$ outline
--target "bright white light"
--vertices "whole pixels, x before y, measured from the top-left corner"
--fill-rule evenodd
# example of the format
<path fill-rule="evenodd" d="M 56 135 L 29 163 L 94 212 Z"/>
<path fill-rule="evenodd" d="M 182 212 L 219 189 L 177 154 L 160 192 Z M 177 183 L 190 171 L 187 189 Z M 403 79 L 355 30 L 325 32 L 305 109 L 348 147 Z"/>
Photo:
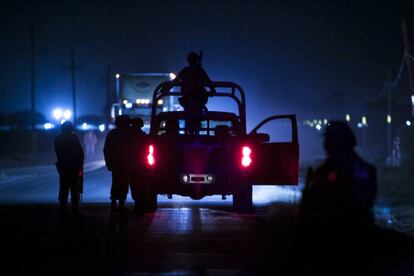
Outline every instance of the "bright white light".
<path fill-rule="evenodd" d="M 59 122 L 62 124 L 66 122 L 67 121 L 63 119 Z"/>
<path fill-rule="evenodd" d="M 326 119 L 324 119 L 324 124 L 327 125 L 328 124 L 328 120 Z"/>
<path fill-rule="evenodd" d="M 391 124 L 392 120 L 391 114 L 390 116 L 388 113 L 387 118 L 388 119 L 386 119 L 388 124 Z"/>
<path fill-rule="evenodd" d="M 66 109 L 63 113 L 63 116 L 65 120 L 69 120 L 70 119 L 72 115 L 71 111 L 67 109 L 67 111 Z"/>
<path fill-rule="evenodd" d="M 253 186 L 253 202 L 256 204 L 268 204 L 274 202 L 281 202 L 285 203 L 294 204 L 300 201 L 302 195 L 301 191 L 302 189 L 301 184 L 298 186 Z"/>
<path fill-rule="evenodd" d="M 43 126 L 45 130 L 46 130 L 50 129 L 54 127 L 54 125 L 50 123 L 45 123 Z"/>
<path fill-rule="evenodd" d="M 128 102 L 129 101 L 125 99 L 124 101 L 123 99 L 123 103 L 125 106 Z"/>
<path fill-rule="evenodd" d="M 360 123 L 358 123 L 357 126 L 358 128 L 362 128 L 362 124 Z"/>
<path fill-rule="evenodd" d="M 407 126 L 411 126 L 412 122 L 411 124 L 411 121 L 407 120 L 406 123 Z"/>
<path fill-rule="evenodd" d="M 127 108 L 131 108 L 132 107 L 132 103 L 126 103 L 125 106 Z"/>
<path fill-rule="evenodd" d="M 117 80 L 118 79 L 120 78 L 120 74 L 117 73 L 115 76 Z"/>
<path fill-rule="evenodd" d="M 141 99 L 136 99 L 136 104 L 141 104 Z"/>
<path fill-rule="evenodd" d="M 412 105 L 414 105 L 414 95 L 411 96 Z"/>
<path fill-rule="evenodd" d="M 174 80 L 176 77 L 177 76 L 173 73 L 171 73 L 169 74 L 170 80 Z"/>
<path fill-rule="evenodd" d="M 98 128 L 99 128 L 100 132 L 104 132 L 105 130 L 105 124 L 100 124 Z"/>
<path fill-rule="evenodd" d="M 322 127 L 320 126 L 322 125 L 318 124 L 317 123 L 316 128 L 319 132 L 320 131 Z"/>
<path fill-rule="evenodd" d="M 145 104 L 149 104 L 150 102 L 150 100 L 149 99 L 145 99 L 144 102 Z"/>
<path fill-rule="evenodd" d="M 157 103 L 159 104 L 157 105 L 162 105 L 163 104 L 163 100 L 161 99 L 160 100 L 159 99 Z"/>
<path fill-rule="evenodd" d="M 85 121 L 82 125 L 82 129 L 87 130 L 89 127 L 87 123 Z"/>
<path fill-rule="evenodd" d="M 60 120 L 61 119 L 63 114 L 62 109 L 58 108 L 54 109 L 52 113 L 54 118 L 57 120 Z"/>
<path fill-rule="evenodd" d="M 350 122 L 351 118 L 352 117 L 348 114 L 346 114 L 345 118 L 347 122 Z"/>
<path fill-rule="evenodd" d="M 362 116 L 362 125 L 366 125 L 367 124 L 367 120 L 366 116 Z"/>

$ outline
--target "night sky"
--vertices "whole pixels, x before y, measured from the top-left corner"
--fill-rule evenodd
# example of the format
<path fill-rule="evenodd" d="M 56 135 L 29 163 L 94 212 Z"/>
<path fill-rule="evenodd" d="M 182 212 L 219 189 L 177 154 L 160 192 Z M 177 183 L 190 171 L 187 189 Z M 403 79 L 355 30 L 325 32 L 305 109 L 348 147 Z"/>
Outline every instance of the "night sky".
<path fill-rule="evenodd" d="M 288 112 L 303 114 L 329 102 L 334 92 L 339 91 L 345 95 L 345 107 L 355 110 L 361 109 L 364 101 L 378 94 L 387 78 L 387 72 L 394 76 L 398 69 L 403 52 L 401 20 L 405 15 L 408 24 L 410 37 L 414 44 L 413 10 L 410 2 L 390 1 L 178 1 L 72 1 L 68 3 L 60 1 L 0 1 L 0 112 L 11 112 L 30 107 L 30 23 L 35 22 L 37 55 L 36 109 L 49 117 L 54 106 L 71 108 L 70 47 L 76 48 L 79 115 L 102 114 L 105 103 L 106 85 L 105 81 L 107 66 L 111 65 L 113 72 L 176 72 L 184 66 L 186 53 L 192 50 L 204 50 L 203 65 L 213 80 L 229 80 L 237 82 L 246 89 L 248 104 L 248 116 L 255 122 L 265 115 Z"/>

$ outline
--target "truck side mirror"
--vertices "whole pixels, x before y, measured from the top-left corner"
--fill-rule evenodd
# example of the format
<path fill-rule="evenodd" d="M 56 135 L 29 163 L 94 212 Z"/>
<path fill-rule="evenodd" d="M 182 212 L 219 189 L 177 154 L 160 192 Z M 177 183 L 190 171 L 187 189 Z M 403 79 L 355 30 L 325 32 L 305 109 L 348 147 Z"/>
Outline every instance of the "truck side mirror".
<path fill-rule="evenodd" d="M 269 142 L 270 138 L 269 134 L 265 133 L 254 133 L 252 136 L 256 141 L 261 142 Z"/>

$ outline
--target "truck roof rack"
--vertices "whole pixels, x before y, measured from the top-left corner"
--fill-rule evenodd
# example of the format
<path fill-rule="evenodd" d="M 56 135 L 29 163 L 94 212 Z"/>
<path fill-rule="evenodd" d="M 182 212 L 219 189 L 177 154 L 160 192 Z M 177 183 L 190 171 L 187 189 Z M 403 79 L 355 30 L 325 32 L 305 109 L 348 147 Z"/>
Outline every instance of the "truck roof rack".
<path fill-rule="evenodd" d="M 233 82 L 214 81 L 209 83 L 185 83 L 185 85 L 193 85 L 202 86 L 206 88 L 208 97 L 228 97 L 233 99 L 236 103 L 238 107 L 239 115 L 242 128 L 244 133 L 246 132 L 246 104 L 245 93 L 243 89 L 237 84 Z M 153 103 L 157 103 L 161 98 L 168 96 L 174 96 L 178 97 L 184 95 L 181 91 L 181 87 L 183 86 L 183 82 L 171 81 L 167 81 L 159 84 L 155 89 L 153 95 Z M 152 117 L 156 116 L 156 105 L 152 105 Z"/>

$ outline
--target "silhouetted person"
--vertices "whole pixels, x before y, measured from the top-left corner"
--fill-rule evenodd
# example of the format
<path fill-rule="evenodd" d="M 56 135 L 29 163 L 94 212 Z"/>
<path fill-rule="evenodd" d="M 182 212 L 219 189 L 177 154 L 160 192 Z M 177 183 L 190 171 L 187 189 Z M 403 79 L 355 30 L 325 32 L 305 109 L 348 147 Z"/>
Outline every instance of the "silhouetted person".
<path fill-rule="evenodd" d="M 131 162 L 133 165 L 131 169 L 131 192 L 132 198 L 135 203 L 134 212 L 139 212 L 143 211 L 143 203 L 145 192 L 144 186 L 142 182 L 144 181 L 143 177 L 144 177 L 143 173 L 145 169 L 145 152 L 146 148 L 145 139 L 146 133 L 142 129 L 144 125 L 144 121 L 139 117 L 131 119 L 131 128 L 130 132 L 132 145 L 131 152 L 133 153 L 131 156 Z"/>
<path fill-rule="evenodd" d="M 174 81 L 182 82 L 182 90 L 183 96 L 178 99 L 180 104 L 186 113 L 187 129 L 194 134 L 199 128 L 199 121 L 203 111 L 207 110 L 206 106 L 208 99 L 208 95 L 203 85 L 211 83 L 211 80 L 206 71 L 202 67 L 201 60 L 202 56 L 194 52 L 190 52 L 187 56 L 188 65 L 179 72 Z"/>
<path fill-rule="evenodd" d="M 327 126 L 324 133 L 324 145 L 328 158 L 313 172 L 310 168 L 300 204 L 301 214 L 301 219 L 298 230 L 299 244 L 303 247 L 298 251 L 302 257 L 300 262 L 302 266 L 312 268 L 319 275 L 330 275 L 333 271 L 338 272 L 342 275 L 352 275 L 357 274 L 365 275 L 364 268 L 372 259 L 375 250 L 373 245 L 377 244 L 372 211 L 377 191 L 376 171 L 374 167 L 361 159 L 355 151 L 356 139 L 352 131 L 346 123 L 341 121 L 332 121 Z M 346 252 L 346 256 L 342 255 Z"/>
<path fill-rule="evenodd" d="M 62 134 L 56 137 L 54 144 L 57 160 L 56 166 L 59 174 L 60 183 L 59 194 L 59 199 L 61 210 L 66 211 L 69 190 L 71 194 L 71 198 L 72 208 L 75 212 L 79 211 L 80 194 L 82 193 L 84 151 L 77 137 L 74 133 L 74 128 L 71 122 L 64 122 L 61 126 Z"/>
<path fill-rule="evenodd" d="M 131 151 L 130 118 L 126 115 L 121 115 L 116 118 L 115 122 L 116 128 L 110 131 L 107 135 L 104 146 L 104 156 L 107 168 L 112 172 L 111 200 L 111 211 L 113 212 L 117 210 L 117 201 L 119 201 L 119 208 L 121 212 L 126 211 L 125 201 L 128 193 L 130 174 L 132 162 L 131 158 L 132 150 Z"/>
<path fill-rule="evenodd" d="M 315 219 L 317 221 L 330 224 L 368 226 L 373 224 L 373 217 L 372 210 L 376 196 L 377 190 L 377 186 L 376 171 L 374 167 L 360 158 L 353 148 L 356 146 L 356 139 L 352 131 L 347 124 L 341 121 L 332 121 L 327 125 L 324 135 L 324 146 L 327 153 L 327 159 L 314 173 L 311 169 L 308 173 L 306 186 L 304 190 L 301 205 L 301 209 L 305 218 Z"/>

